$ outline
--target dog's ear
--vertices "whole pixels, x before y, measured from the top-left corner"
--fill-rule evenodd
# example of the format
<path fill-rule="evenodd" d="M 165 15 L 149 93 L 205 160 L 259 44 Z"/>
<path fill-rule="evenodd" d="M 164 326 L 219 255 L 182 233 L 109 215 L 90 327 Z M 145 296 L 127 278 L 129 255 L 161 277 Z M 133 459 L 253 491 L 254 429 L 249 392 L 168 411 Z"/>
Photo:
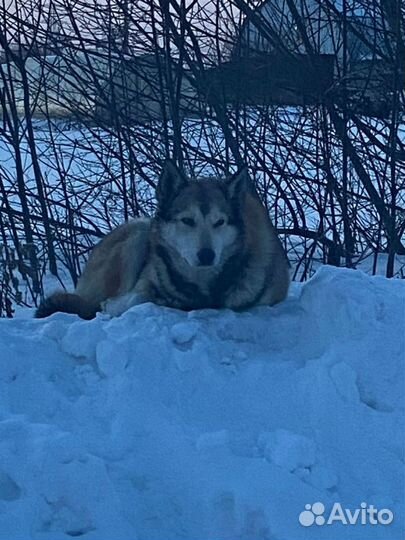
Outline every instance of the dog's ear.
<path fill-rule="evenodd" d="M 168 159 L 165 162 L 157 185 L 156 196 L 159 206 L 162 207 L 174 197 L 188 182 L 187 178 L 182 174 L 173 161 Z"/>
<path fill-rule="evenodd" d="M 233 199 L 239 198 L 243 198 L 250 189 L 250 181 L 246 165 L 226 180 L 226 183 L 229 196 Z"/>

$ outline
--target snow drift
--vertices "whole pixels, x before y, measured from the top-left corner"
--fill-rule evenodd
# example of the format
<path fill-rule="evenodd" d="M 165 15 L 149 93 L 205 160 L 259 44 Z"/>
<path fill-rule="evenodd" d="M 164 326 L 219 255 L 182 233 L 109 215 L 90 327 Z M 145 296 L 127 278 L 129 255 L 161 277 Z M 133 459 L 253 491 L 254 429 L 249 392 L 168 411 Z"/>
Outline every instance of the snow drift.
<path fill-rule="evenodd" d="M 45 320 L 1 320 L 0 325 L 0 539 L 14 540 L 59 540 L 76 537 L 92 540 L 256 540 L 299 540 L 303 539 L 400 540 L 404 522 L 404 494 L 405 282 L 367 276 L 361 272 L 323 267 L 305 286 L 295 285 L 287 302 L 272 308 L 261 307 L 245 313 L 206 310 L 188 314 L 147 304 L 135 307 L 116 320 L 100 316 L 90 323 L 62 313 Z M 390 510 L 395 518 L 390 525 L 323 523 L 304 526 L 298 521 L 307 504 L 323 503 L 326 517 L 335 502 L 353 511 L 363 503 Z"/>

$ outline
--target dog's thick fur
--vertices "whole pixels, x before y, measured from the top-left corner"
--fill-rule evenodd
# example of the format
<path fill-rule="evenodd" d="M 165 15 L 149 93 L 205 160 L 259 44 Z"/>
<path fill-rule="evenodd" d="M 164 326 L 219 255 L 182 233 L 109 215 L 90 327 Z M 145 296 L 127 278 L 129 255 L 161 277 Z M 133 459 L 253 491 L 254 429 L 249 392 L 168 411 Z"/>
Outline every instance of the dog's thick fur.
<path fill-rule="evenodd" d="M 239 310 L 258 305 L 274 305 L 286 297 L 289 284 L 288 262 L 266 210 L 251 186 L 245 168 L 226 181 L 214 180 L 190 181 L 181 174 L 172 162 L 167 162 L 160 178 L 157 191 L 158 209 L 154 219 L 136 219 L 115 229 L 94 248 L 74 293 L 55 293 L 42 303 L 36 313 L 36 317 L 45 317 L 57 311 L 77 314 L 84 319 L 92 319 L 101 308 L 113 315 L 118 315 L 136 303 L 145 301 L 185 310 L 224 307 Z"/>

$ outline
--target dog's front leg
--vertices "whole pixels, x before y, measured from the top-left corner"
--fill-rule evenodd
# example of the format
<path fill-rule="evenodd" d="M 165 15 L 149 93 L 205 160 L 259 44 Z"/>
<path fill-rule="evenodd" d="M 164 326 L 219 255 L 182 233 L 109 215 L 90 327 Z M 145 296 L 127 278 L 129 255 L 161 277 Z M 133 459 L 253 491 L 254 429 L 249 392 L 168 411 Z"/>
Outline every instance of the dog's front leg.
<path fill-rule="evenodd" d="M 132 307 L 143 303 L 147 302 L 147 298 L 143 295 L 139 293 L 135 292 L 131 292 L 115 297 L 108 299 L 102 303 L 102 311 L 112 317 L 117 317 L 121 315 L 126 311 Z"/>

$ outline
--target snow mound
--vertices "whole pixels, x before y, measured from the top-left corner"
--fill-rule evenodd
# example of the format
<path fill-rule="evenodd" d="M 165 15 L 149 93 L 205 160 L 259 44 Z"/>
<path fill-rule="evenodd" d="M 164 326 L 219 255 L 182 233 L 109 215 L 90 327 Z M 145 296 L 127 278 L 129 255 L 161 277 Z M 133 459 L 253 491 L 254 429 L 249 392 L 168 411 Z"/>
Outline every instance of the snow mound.
<path fill-rule="evenodd" d="M 78 536 L 87 540 L 298 540 L 302 539 L 399 540 L 404 528 L 404 444 L 405 282 L 370 277 L 360 272 L 324 267 L 306 285 L 294 285 L 289 300 L 273 308 L 260 307 L 245 313 L 209 310 L 187 313 L 146 304 L 135 307 L 116 320 L 101 316 L 89 323 L 65 314 L 57 314 L 46 320 L 1 320 L 0 325 L 0 536 L 1 540 L 60 540 Z M 318 520 L 312 527 L 300 525 L 298 517 L 308 505 L 321 502 L 312 508 L 329 511 L 336 501 L 353 510 L 363 503 L 392 510 L 395 520 L 389 525 L 345 525 L 338 522 L 328 525 Z M 305 519 L 311 523 L 311 512 L 305 511 Z"/>

